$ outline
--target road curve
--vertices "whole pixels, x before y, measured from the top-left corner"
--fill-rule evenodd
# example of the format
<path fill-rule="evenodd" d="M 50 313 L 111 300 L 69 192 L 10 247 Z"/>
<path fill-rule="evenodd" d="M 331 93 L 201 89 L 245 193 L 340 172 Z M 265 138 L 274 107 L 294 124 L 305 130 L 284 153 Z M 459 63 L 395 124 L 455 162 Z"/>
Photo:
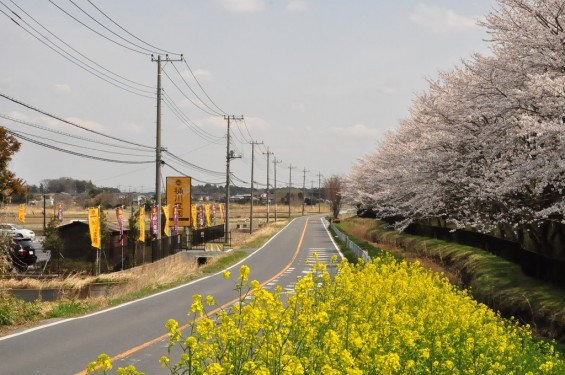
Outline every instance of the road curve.
<path fill-rule="evenodd" d="M 213 295 L 218 306 L 232 303 L 235 297 L 233 282 L 223 279 L 223 271 L 161 293 L 85 316 L 56 321 L 14 334 L 0 338 L 0 373 L 5 375 L 18 374 L 82 374 L 86 365 L 101 353 L 105 353 L 112 357 L 115 367 L 133 364 L 141 371 L 150 374 L 169 372 L 159 367 L 158 359 L 166 354 L 167 338 L 164 323 L 172 317 L 182 324 L 187 321 L 187 316 L 194 294 Z M 323 223 L 321 215 L 296 218 L 267 243 L 236 265 L 230 267 L 232 274 L 237 277 L 240 265 L 245 264 L 251 268 L 250 279 L 259 280 L 267 289 L 278 285 L 291 289 L 296 278 L 309 270 L 308 259 L 313 259 L 313 252 L 317 253 L 318 261 L 329 262 L 332 255 L 341 256 Z"/>

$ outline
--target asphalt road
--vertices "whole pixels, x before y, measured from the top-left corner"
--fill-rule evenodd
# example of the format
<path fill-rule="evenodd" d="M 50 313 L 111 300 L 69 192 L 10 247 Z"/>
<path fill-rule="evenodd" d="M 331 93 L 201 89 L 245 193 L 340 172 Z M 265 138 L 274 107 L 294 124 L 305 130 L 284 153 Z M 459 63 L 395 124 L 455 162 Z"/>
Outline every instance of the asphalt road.
<path fill-rule="evenodd" d="M 213 295 L 217 305 L 227 305 L 236 298 L 233 282 L 223 279 L 223 271 L 204 278 L 152 296 L 82 317 L 53 321 L 29 330 L 0 338 L 0 374 L 6 375 L 17 374 L 80 374 L 101 352 L 112 356 L 115 368 L 133 363 L 138 370 L 148 374 L 169 373 L 158 364 L 159 357 L 165 355 L 168 342 L 164 323 L 172 317 L 184 325 L 194 294 Z M 333 255 L 341 256 L 322 221 L 322 216 L 298 217 L 262 247 L 238 264 L 231 267 L 232 276 L 237 277 L 242 263 L 251 268 L 250 279 L 256 279 L 270 289 L 280 285 L 291 290 L 297 278 L 309 271 L 308 259 L 313 263 L 313 252 L 318 253 L 318 261 L 329 263 Z"/>

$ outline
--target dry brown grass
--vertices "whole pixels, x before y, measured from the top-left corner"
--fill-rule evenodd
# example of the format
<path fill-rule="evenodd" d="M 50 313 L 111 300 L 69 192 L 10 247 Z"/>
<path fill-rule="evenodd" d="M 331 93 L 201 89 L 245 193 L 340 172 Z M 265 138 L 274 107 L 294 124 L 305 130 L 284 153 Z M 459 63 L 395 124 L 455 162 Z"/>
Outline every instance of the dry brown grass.
<path fill-rule="evenodd" d="M 101 281 L 108 283 L 124 283 L 118 288 L 113 288 L 107 297 L 114 298 L 122 297 L 148 287 L 157 288 L 164 285 L 169 285 L 192 275 L 196 277 L 199 270 L 196 261 L 189 261 L 184 257 L 178 256 L 173 259 L 169 258 L 122 271 L 94 276 L 79 274 L 72 275 L 63 279 L 55 278 L 44 278 L 40 279 L 27 277 L 22 279 L 13 278 L 0 280 L 0 289 L 20 289 L 24 288 L 31 289 L 82 289 L 93 283 Z M 255 230 L 251 234 L 247 231 L 240 230 L 232 232 L 232 248 L 239 249 L 253 247 L 258 247 L 279 231 L 287 224 L 287 220 L 276 221 Z M 217 258 L 213 258 L 208 264 L 213 264 Z M 162 271 L 165 266 L 168 272 Z"/>

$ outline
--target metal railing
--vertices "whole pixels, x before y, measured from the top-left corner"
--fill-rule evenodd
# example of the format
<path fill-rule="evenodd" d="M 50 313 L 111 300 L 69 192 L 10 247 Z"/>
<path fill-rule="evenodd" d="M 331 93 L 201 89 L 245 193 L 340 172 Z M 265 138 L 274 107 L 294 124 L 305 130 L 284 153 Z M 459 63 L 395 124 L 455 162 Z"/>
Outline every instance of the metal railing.
<path fill-rule="evenodd" d="M 357 258 L 362 258 L 365 262 L 370 263 L 371 259 L 367 252 L 361 248 L 355 243 L 349 239 L 349 237 L 337 229 L 337 227 L 332 223 L 332 228 L 340 240 L 345 243 L 346 247 L 351 250 L 355 254 Z"/>

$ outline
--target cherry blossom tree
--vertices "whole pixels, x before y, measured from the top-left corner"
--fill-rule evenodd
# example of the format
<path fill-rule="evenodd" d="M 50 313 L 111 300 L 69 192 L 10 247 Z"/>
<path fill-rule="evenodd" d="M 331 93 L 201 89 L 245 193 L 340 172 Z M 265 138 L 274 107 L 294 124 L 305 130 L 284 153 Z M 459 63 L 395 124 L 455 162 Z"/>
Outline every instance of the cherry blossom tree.
<path fill-rule="evenodd" d="M 492 56 L 474 55 L 452 71 L 440 73 L 437 79 L 429 82 L 429 89 L 415 98 L 409 115 L 379 143 L 375 152 L 359 160 L 344 181 L 344 192 L 348 200 L 374 209 L 380 217 L 396 217 L 399 230 L 415 220 L 439 219 L 454 223 L 459 227 L 468 226 L 487 231 L 499 226 L 516 227 L 548 220 L 563 221 L 565 181 L 565 144 L 563 139 L 565 116 L 565 35 L 563 30 L 565 1 L 499 0 L 498 6 L 480 23 L 489 30 Z"/>

